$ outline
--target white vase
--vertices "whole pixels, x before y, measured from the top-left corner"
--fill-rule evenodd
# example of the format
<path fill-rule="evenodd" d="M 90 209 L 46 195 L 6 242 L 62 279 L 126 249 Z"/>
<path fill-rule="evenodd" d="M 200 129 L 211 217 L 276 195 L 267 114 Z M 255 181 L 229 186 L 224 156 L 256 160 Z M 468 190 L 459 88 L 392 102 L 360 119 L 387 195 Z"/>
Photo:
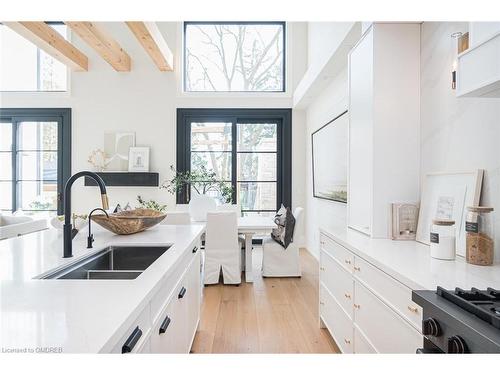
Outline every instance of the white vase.
<path fill-rule="evenodd" d="M 213 198 L 206 195 L 193 194 L 189 203 L 189 209 L 190 215 L 193 221 L 206 221 L 206 217 L 208 212 L 216 210 L 216 202 Z"/>

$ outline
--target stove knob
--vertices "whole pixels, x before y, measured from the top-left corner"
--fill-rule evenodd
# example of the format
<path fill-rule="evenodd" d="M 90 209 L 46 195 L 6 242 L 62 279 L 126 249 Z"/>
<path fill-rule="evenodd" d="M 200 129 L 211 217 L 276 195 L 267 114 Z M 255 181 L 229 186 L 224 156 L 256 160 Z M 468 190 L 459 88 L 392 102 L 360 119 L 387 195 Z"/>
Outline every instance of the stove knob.
<path fill-rule="evenodd" d="M 442 333 L 441 327 L 440 326 L 438 322 L 433 318 L 428 318 L 422 321 L 422 331 L 423 335 L 430 336 L 439 337 Z"/>
<path fill-rule="evenodd" d="M 468 353 L 468 349 L 466 344 L 465 342 L 460 336 L 456 335 L 449 338 L 448 339 L 448 348 L 447 353 L 458 354 Z"/>

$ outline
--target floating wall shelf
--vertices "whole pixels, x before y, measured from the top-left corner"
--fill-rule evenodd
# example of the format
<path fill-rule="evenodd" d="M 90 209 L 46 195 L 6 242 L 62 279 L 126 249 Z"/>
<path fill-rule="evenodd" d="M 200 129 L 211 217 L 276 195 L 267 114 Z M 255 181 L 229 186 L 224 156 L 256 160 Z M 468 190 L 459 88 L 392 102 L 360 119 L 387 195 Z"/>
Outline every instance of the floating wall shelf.
<path fill-rule="evenodd" d="M 138 187 L 159 187 L 159 173 L 153 172 L 98 172 L 97 174 L 102 178 L 107 186 L 115 186 Z M 86 186 L 97 186 L 96 182 L 92 179 L 86 176 L 84 184 Z"/>

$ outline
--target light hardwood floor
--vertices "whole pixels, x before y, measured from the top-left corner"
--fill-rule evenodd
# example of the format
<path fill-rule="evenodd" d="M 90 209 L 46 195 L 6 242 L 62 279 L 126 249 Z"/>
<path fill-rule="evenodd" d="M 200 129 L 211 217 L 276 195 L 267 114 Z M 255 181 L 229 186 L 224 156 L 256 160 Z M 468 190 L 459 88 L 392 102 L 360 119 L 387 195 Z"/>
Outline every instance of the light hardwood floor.
<path fill-rule="evenodd" d="M 339 353 L 338 348 L 326 329 L 320 329 L 318 321 L 318 262 L 305 250 L 301 250 L 302 278 L 262 278 L 260 271 L 262 251 L 258 246 L 254 250 L 254 283 L 243 283 L 239 286 L 225 285 L 220 284 L 205 287 L 200 324 L 192 348 L 192 353 Z"/>

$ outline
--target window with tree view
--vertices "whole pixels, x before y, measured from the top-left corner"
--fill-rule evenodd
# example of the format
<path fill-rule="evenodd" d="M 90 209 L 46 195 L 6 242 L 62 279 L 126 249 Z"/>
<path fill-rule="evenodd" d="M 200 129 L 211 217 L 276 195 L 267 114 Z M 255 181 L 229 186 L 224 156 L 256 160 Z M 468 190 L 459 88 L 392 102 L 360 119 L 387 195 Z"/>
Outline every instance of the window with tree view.
<path fill-rule="evenodd" d="M 70 163 L 69 154 L 63 155 L 63 149 L 68 149 L 70 137 L 67 133 L 69 125 L 63 119 L 58 110 L 52 110 L 37 109 L 43 114 L 37 115 L 32 111 L 19 109 L 12 110 L 0 110 L 0 211 L 53 212 L 61 211 L 60 196 L 63 182 L 68 178 Z M 47 115 L 48 111 L 54 114 Z"/>
<path fill-rule="evenodd" d="M 236 116 L 228 116 L 223 112 L 217 115 L 217 109 L 206 109 L 202 110 L 192 109 L 178 109 L 178 120 L 178 147 L 184 155 L 178 161 L 177 171 L 191 171 L 202 175 L 206 173 L 215 175 L 217 180 L 232 190 L 231 202 L 239 204 L 244 215 L 261 214 L 273 215 L 281 203 L 289 204 L 290 163 L 282 163 L 291 146 L 291 136 L 284 136 L 290 132 L 290 123 L 277 116 L 272 116 L 272 110 L 260 110 L 256 109 L 244 110 L 224 110 Z M 181 196 L 179 203 L 186 203 L 193 194 L 205 193 L 213 197 L 221 203 L 225 203 L 227 199 L 218 188 L 204 192 L 197 191 L 195 187 L 191 185 L 189 195 Z M 196 116 L 197 110 L 210 115 Z M 183 115 L 184 111 L 196 114 L 193 116 Z M 252 116 L 252 114 L 261 114 L 261 116 Z M 276 110 L 284 112 L 289 110 Z"/>
<path fill-rule="evenodd" d="M 184 33 L 184 90 L 190 92 L 281 92 L 285 91 L 285 22 L 186 22 Z"/>

